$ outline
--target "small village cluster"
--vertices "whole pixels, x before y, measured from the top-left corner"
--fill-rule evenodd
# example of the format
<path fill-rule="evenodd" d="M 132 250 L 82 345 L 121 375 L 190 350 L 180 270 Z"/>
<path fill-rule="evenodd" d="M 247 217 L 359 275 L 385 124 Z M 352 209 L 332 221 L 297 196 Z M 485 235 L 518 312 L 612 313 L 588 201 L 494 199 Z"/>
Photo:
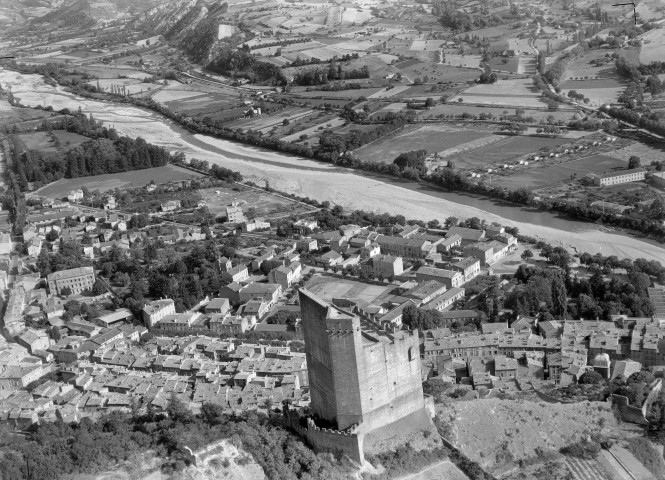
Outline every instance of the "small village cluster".
<path fill-rule="evenodd" d="M 307 407 L 310 401 L 308 369 L 296 292 L 306 275 L 361 276 L 356 281 L 393 286 L 388 300 L 374 303 L 348 295 L 330 298 L 330 304 L 388 332 L 400 330 L 406 307 L 437 311 L 443 323 L 478 319 L 479 311 L 458 308 L 465 297 L 464 284 L 489 271 L 518 248 L 517 239 L 495 223 L 476 229 L 452 226 L 445 231 L 404 224 L 375 230 L 345 224 L 336 230 L 322 231 L 315 220 L 305 218 L 294 223 L 309 235 L 265 243 L 251 250 L 253 256 L 231 259 L 220 255 L 214 264 L 225 283 L 214 298 L 204 297 L 192 309 L 178 312 L 173 298 L 150 299 L 137 316 L 126 308 L 101 308 L 95 319 L 66 315 L 66 303 L 72 299 L 89 306 L 109 305 L 115 291 L 93 266 L 54 271 L 42 279 L 36 266 L 42 245 L 55 230 L 60 240 L 52 242 L 55 253 L 63 242 L 74 239 L 84 242 L 84 254 L 92 260 L 113 246 L 129 250 L 137 239 L 159 238 L 166 244 L 204 240 L 202 229 L 151 225 L 142 229 L 127 229 L 128 218 L 110 208 L 97 209 L 55 201 L 47 209 L 28 213 L 22 248 L 7 233 L 0 235 L 0 286 L 6 290 L 2 327 L 5 338 L 0 346 L 0 419 L 19 429 L 58 418 L 72 422 L 116 409 L 127 411 L 144 404 L 163 410 L 174 394 L 196 413 L 206 401 L 221 405 L 229 413 L 269 408 L 286 400 L 293 406 Z M 484 323 L 480 333 L 452 334 L 448 327 L 425 331 L 421 349 L 423 381 L 434 375 L 469 389 L 492 388 L 513 391 L 550 384 L 565 385 L 575 381 L 586 369 L 601 369 L 608 378 L 665 360 L 665 292 L 655 287 L 649 291 L 659 316 L 654 319 L 617 317 L 614 321 L 542 321 L 524 316 L 512 323 Z M 251 231 L 239 203 L 227 207 L 229 223 L 244 232 Z M 270 323 L 270 318 L 281 308 L 295 314 L 291 321 Z M 103 292 L 91 292 L 100 281 L 106 287 Z M 254 333 L 253 341 L 241 340 L 247 333 Z M 282 342 L 270 344 L 266 340 L 277 338 Z"/>

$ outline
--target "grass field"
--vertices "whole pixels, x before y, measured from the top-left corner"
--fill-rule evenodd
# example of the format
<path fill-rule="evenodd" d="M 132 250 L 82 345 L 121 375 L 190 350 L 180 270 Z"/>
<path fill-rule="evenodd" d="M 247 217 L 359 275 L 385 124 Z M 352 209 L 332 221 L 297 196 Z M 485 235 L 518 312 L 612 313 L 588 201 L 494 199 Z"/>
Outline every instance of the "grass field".
<path fill-rule="evenodd" d="M 0 126 L 8 125 L 14 123 L 30 120 L 51 116 L 49 112 L 24 108 L 13 107 L 4 99 L 0 99 Z"/>
<path fill-rule="evenodd" d="M 627 163 L 630 157 L 634 155 L 640 157 L 642 165 L 649 165 L 653 161 L 659 161 L 663 159 L 663 151 L 654 147 L 637 142 L 635 142 L 623 148 L 609 152 L 605 154 L 621 160 Z"/>
<path fill-rule="evenodd" d="M 443 104 L 438 104 L 429 110 L 423 110 L 419 115 L 420 118 L 435 118 L 439 115 L 461 115 L 465 113 L 478 116 L 482 113 L 486 114 L 490 113 L 496 117 L 503 115 L 515 115 L 515 108 L 496 106 L 471 106 L 448 103 Z M 525 108 L 524 117 L 532 117 L 537 121 L 544 120 L 551 115 L 556 120 L 561 120 L 566 121 L 571 119 L 574 113 L 573 111 L 564 111 L 562 110 L 555 112 L 531 109 Z"/>
<path fill-rule="evenodd" d="M 71 132 L 60 130 L 54 130 L 53 133 L 58 139 L 64 149 L 71 148 L 84 142 L 90 140 L 90 138 Z"/>
<path fill-rule="evenodd" d="M 665 45 L 665 30 L 661 28 L 650 31 L 640 36 L 644 43 L 640 50 L 639 57 L 640 63 L 645 64 L 655 61 L 663 61 L 663 45 Z"/>
<path fill-rule="evenodd" d="M 354 151 L 359 157 L 370 161 L 390 163 L 401 153 L 416 150 L 424 149 L 431 153 L 443 151 L 454 147 L 458 145 L 491 135 L 487 131 L 466 129 L 461 127 L 451 127 L 443 125 L 428 125 L 420 127 L 404 129 L 398 134 Z"/>
<path fill-rule="evenodd" d="M 386 295 L 393 287 L 388 285 L 382 286 L 363 283 L 358 281 L 325 275 L 316 275 L 307 282 L 305 287 L 324 301 L 329 302 L 334 298 L 360 299 L 369 302 L 374 302 L 378 300 L 378 303 L 385 301 Z"/>
<path fill-rule="evenodd" d="M 147 185 L 152 179 L 158 184 L 174 181 L 201 177 L 203 175 L 172 165 L 126 172 L 68 179 L 62 179 L 48 185 L 30 194 L 30 196 L 39 196 L 49 198 L 63 198 L 72 190 L 86 186 L 90 191 L 98 190 L 101 192 L 121 188 L 127 188 Z"/>
<path fill-rule="evenodd" d="M 590 99 L 592 105 L 598 105 L 606 103 L 614 103 L 626 87 L 615 80 L 610 78 L 599 78 L 601 79 L 583 80 L 569 80 L 562 83 L 561 88 L 564 89 L 563 94 L 567 94 L 569 90 L 574 90 Z"/>
<path fill-rule="evenodd" d="M 206 204 L 207 203 L 209 211 L 216 216 L 226 213 L 225 207 L 234 201 L 238 201 L 246 213 L 250 208 L 254 209 L 254 216 L 266 219 L 275 218 L 301 213 L 313 210 L 313 208 L 301 204 L 289 199 L 247 187 L 238 186 L 239 191 L 227 188 L 218 187 L 198 190 Z"/>
<path fill-rule="evenodd" d="M 481 168 L 496 162 L 508 162 L 528 153 L 537 153 L 541 147 L 552 147 L 566 143 L 570 140 L 559 138 L 529 137 L 531 136 L 505 136 L 498 141 L 493 142 L 484 147 L 468 151 L 449 157 L 455 164 L 459 168 Z"/>
<path fill-rule="evenodd" d="M 571 175 L 576 174 L 579 179 L 589 173 L 594 172 L 601 173 L 612 170 L 616 168 L 625 168 L 626 164 L 622 161 L 615 158 L 604 155 L 597 155 L 586 158 L 571 161 L 555 165 L 533 167 L 525 168 L 523 172 L 520 172 L 510 176 L 494 176 L 491 184 L 514 189 L 521 187 L 525 187 L 530 190 L 540 189 L 564 181 L 570 180 Z"/>
<path fill-rule="evenodd" d="M 41 153 L 48 154 L 57 153 L 57 149 L 50 136 L 47 132 L 39 132 L 20 134 L 14 136 L 25 150 L 37 151 Z"/>
<path fill-rule="evenodd" d="M 470 68 L 460 68 L 449 65 L 432 63 L 428 63 L 419 60 L 403 62 L 396 65 L 402 74 L 412 81 L 420 77 L 424 82 L 427 75 L 429 83 L 444 82 L 448 81 L 457 82 L 465 82 L 477 78 L 480 73 L 478 70 Z M 434 62 L 434 52 L 424 52 L 431 56 L 430 62 Z"/>
<path fill-rule="evenodd" d="M 340 127 L 346 123 L 346 120 L 339 117 L 334 117 L 332 118 L 324 119 L 324 121 L 305 129 L 286 136 L 280 138 L 281 141 L 290 142 L 299 139 L 301 135 L 306 135 L 309 137 L 315 135 L 321 131 L 321 126 L 324 129 Z"/>
<path fill-rule="evenodd" d="M 300 120 L 310 116 L 316 112 L 314 110 L 303 108 L 288 108 L 273 114 L 254 117 L 250 119 L 244 119 L 235 121 L 229 125 L 233 128 L 238 128 L 255 130 L 264 132 L 265 133 L 274 127 L 282 126 L 285 119 L 290 123 Z"/>

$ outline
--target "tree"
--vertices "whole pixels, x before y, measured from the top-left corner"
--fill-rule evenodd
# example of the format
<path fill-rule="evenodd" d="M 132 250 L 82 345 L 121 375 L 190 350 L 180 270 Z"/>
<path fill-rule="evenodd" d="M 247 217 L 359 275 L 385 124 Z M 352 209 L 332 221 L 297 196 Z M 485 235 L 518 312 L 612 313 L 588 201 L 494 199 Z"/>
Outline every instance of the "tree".
<path fill-rule="evenodd" d="M 599 373 L 592 370 L 588 370 L 581 375 L 578 381 L 579 384 L 596 384 L 603 383 L 604 379 Z"/>
<path fill-rule="evenodd" d="M 62 336 L 60 330 L 57 326 L 52 326 L 50 330 L 49 331 L 50 336 L 57 342 L 61 340 Z"/>
<path fill-rule="evenodd" d="M 430 97 L 428 97 L 425 102 L 425 106 L 428 108 L 430 108 L 436 105 L 436 101 L 432 98 Z"/>
<path fill-rule="evenodd" d="M 182 423 L 190 423 L 194 420 L 194 416 L 187 406 L 174 394 L 172 394 L 167 405 L 166 411 L 169 417 L 174 421 Z"/>
<path fill-rule="evenodd" d="M 105 285 L 100 279 L 96 279 L 91 290 L 94 296 L 95 295 L 96 296 L 101 295 L 106 292 L 106 287 Z"/>
<path fill-rule="evenodd" d="M 285 126 L 287 126 L 291 123 L 290 122 L 288 118 L 284 118 L 282 123 L 284 127 Z"/>
<path fill-rule="evenodd" d="M 527 263 L 528 263 L 529 259 L 533 258 L 533 252 L 529 249 L 527 249 L 522 253 L 521 258 Z"/>
<path fill-rule="evenodd" d="M 66 297 L 72 295 L 72 291 L 70 287 L 65 287 L 60 290 L 60 295 Z"/>
<path fill-rule="evenodd" d="M 634 155 L 629 158 L 628 166 L 627 169 L 632 169 L 639 168 L 641 163 L 641 161 L 640 157 Z"/>
<path fill-rule="evenodd" d="M 459 220 L 457 217 L 451 216 L 446 219 L 444 223 L 444 227 L 447 229 L 449 229 L 454 226 L 457 226 L 459 222 Z"/>

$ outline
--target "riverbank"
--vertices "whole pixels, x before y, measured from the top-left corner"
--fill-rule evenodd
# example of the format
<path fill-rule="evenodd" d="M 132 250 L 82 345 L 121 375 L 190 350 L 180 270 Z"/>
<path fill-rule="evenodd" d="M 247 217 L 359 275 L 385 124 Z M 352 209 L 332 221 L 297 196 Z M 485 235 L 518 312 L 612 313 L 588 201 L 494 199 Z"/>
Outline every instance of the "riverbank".
<path fill-rule="evenodd" d="M 600 231 L 600 225 L 561 218 L 551 212 L 537 212 L 435 189 L 429 185 L 364 175 L 356 171 L 300 157 L 287 155 L 198 134 L 194 135 L 174 123 L 152 112 L 124 104 L 117 105 L 83 98 L 47 84 L 38 75 L 23 75 L 12 71 L 0 70 L 0 84 L 11 86 L 15 98 L 26 106 L 51 106 L 56 110 L 67 108 L 74 111 L 79 108 L 116 129 L 120 134 L 135 137 L 139 136 L 153 144 L 184 153 L 189 158 L 197 158 L 238 171 L 248 180 L 263 186 L 267 180 L 273 189 L 340 205 L 346 208 L 388 213 L 426 221 L 454 216 L 461 219 L 474 217 L 518 227 L 521 233 L 541 239 L 553 245 L 561 245 L 580 252 L 601 253 L 606 256 L 615 255 L 621 258 L 642 258 L 661 261 L 665 258 L 665 249 L 647 240 L 618 233 Z"/>

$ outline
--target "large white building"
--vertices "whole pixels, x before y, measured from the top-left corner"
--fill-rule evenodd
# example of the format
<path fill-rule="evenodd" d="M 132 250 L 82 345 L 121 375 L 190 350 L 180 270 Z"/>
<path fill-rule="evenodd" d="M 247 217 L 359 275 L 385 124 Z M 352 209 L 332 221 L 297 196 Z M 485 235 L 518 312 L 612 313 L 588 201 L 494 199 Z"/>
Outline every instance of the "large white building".
<path fill-rule="evenodd" d="M 637 181 L 641 181 L 645 180 L 646 174 L 646 170 L 642 168 L 625 170 L 598 175 L 594 175 L 593 182 L 599 186 L 607 186 L 620 184 Z"/>
<path fill-rule="evenodd" d="M 147 328 L 151 328 L 159 322 L 166 316 L 175 314 L 175 305 L 173 299 L 161 299 L 150 302 L 143 307 L 142 316 L 145 324 Z"/>
<path fill-rule="evenodd" d="M 47 276 L 47 281 L 50 293 L 60 295 L 63 289 L 67 287 L 70 289 L 72 294 L 77 294 L 93 287 L 95 280 L 95 275 L 93 267 L 82 267 L 72 269 L 64 270 L 52 273 Z"/>

